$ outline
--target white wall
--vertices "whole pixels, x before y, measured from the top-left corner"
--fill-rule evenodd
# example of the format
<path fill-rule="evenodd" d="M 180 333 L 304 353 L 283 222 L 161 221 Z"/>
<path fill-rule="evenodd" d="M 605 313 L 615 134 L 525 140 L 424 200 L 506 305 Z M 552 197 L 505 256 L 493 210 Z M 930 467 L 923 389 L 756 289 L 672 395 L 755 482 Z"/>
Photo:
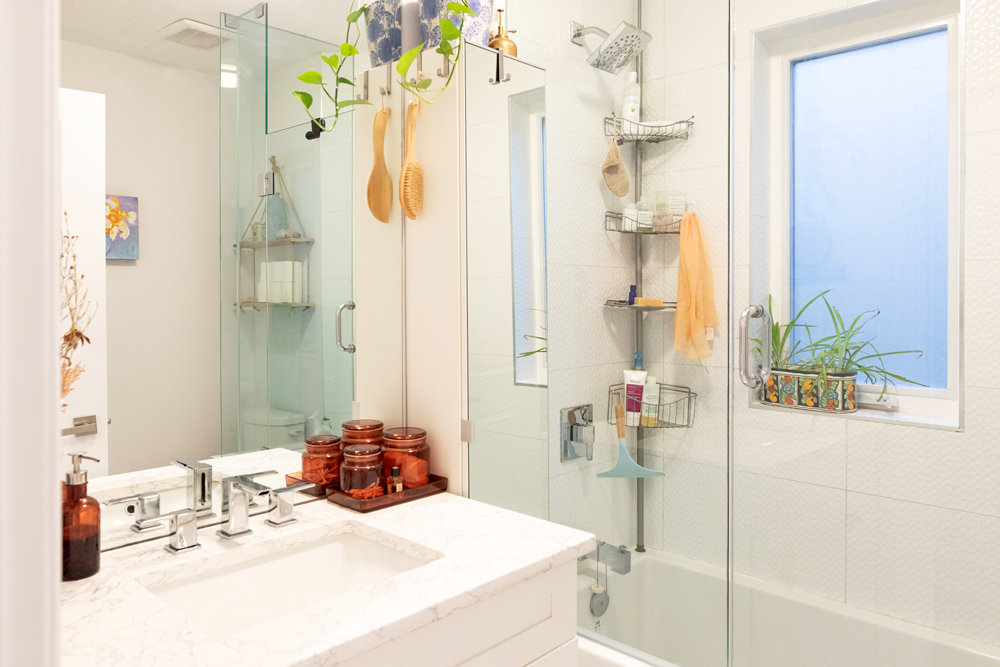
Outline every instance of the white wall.
<path fill-rule="evenodd" d="M 220 451 L 219 344 L 219 153 L 218 76 L 168 67 L 97 48 L 62 42 L 62 86 L 107 95 L 107 193 L 139 197 L 140 260 L 107 262 L 108 385 L 110 469 L 111 474 L 162 465 L 173 457 L 205 458 Z"/>
<path fill-rule="evenodd" d="M 60 454 L 84 451 L 100 462 L 85 461 L 85 469 L 94 477 L 108 474 L 108 357 L 107 304 L 104 219 L 105 213 L 105 99 L 103 94 L 60 89 L 61 206 L 67 220 L 62 228 L 64 234 L 77 237 L 73 252 L 81 290 L 86 290 L 91 315 L 85 333 L 91 341 L 72 352 L 73 365 L 80 364 L 84 370 L 62 402 L 64 406 L 59 415 L 59 429 L 74 427 L 74 417 L 96 415 L 97 433 L 90 436 L 60 436 Z M 60 470 L 72 470 L 71 458 L 61 455 Z M 60 334 L 67 330 L 69 321 L 60 320 Z"/>

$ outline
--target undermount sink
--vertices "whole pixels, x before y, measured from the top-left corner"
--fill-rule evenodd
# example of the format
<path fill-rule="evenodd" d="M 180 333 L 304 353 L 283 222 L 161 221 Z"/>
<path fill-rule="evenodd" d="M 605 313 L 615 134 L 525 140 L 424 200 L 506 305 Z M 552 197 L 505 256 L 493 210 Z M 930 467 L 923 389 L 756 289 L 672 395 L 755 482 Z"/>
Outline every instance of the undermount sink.
<path fill-rule="evenodd" d="M 304 608 L 375 584 L 431 562 L 349 532 L 344 532 L 270 553 L 245 562 L 225 566 L 165 584 L 147 587 L 148 591 L 182 615 L 200 630 L 218 637 L 225 637 Z M 223 605 L 203 604 L 206 600 L 221 601 Z"/>

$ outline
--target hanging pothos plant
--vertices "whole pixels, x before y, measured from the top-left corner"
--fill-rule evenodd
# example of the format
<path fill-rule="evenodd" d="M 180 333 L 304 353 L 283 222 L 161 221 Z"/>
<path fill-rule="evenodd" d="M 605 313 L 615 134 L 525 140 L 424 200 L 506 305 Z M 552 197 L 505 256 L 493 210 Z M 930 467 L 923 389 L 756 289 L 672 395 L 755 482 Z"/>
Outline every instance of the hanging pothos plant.
<path fill-rule="evenodd" d="M 368 5 L 353 9 L 353 1 L 347 19 L 347 28 L 345 40 L 340 46 L 340 53 L 329 56 L 321 56 L 322 61 L 332 70 L 333 78 L 328 84 L 319 71 L 307 71 L 296 78 L 304 83 L 318 86 L 334 105 L 333 121 L 327 128 L 324 120 L 315 118 L 310 111 L 314 98 L 309 92 L 297 91 L 292 93 L 303 105 L 313 124 L 313 130 L 332 131 L 339 120 L 340 110 L 353 105 L 371 105 L 367 100 L 359 99 L 340 100 L 339 96 L 340 84 L 355 86 L 354 81 L 340 75 L 349 58 L 360 54 L 357 46 L 362 32 L 358 24 Z M 449 86 L 460 59 L 462 46 L 461 37 L 466 16 L 478 16 L 470 7 L 467 0 L 460 0 L 447 3 L 445 16 L 440 19 L 442 40 L 436 52 L 447 58 L 451 65 L 449 75 L 443 86 L 437 91 L 430 91 L 432 79 L 419 72 L 413 81 L 408 81 L 407 76 L 412 65 L 424 48 L 423 43 L 404 53 L 395 67 L 400 77 L 398 84 L 423 101 L 433 105 Z M 352 28 L 358 31 L 352 40 Z M 431 92 L 436 92 L 432 99 L 427 96 Z M 328 85 L 334 89 L 332 95 L 328 89 Z M 457 26 L 453 20 L 459 21 Z"/>

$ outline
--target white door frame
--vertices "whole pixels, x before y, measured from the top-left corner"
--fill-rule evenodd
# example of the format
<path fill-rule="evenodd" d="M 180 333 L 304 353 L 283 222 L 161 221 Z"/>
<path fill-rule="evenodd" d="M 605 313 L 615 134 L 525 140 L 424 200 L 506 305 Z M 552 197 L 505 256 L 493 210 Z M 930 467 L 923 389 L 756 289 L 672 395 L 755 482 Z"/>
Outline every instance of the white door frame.
<path fill-rule="evenodd" d="M 60 492 L 57 483 L 58 331 L 59 173 L 58 112 L 59 58 L 59 3 L 55 0 L 3 0 L 0 4 L 0 106 L 0 228 L 5 238 L 0 244 L 0 664 L 57 667 L 60 658 L 59 625 L 61 535 Z"/>

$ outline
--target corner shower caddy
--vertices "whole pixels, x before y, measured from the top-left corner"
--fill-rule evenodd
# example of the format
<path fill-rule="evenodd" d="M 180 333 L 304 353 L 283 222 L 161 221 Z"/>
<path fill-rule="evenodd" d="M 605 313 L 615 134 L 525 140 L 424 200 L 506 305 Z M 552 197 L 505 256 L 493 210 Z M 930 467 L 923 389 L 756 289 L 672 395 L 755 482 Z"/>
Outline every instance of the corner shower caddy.
<path fill-rule="evenodd" d="M 641 473 L 614 476 L 635 477 L 637 486 L 637 539 L 636 552 L 644 552 L 644 481 L 642 471 L 662 475 L 644 468 L 644 432 L 646 428 L 690 428 L 693 424 L 697 396 L 688 387 L 660 384 L 655 426 L 633 426 L 636 430 L 636 467 Z M 604 120 L 605 135 L 636 142 L 634 177 L 636 202 L 641 198 L 642 180 L 641 144 L 688 138 L 694 123 L 693 116 L 685 121 L 666 123 L 633 122 L 612 116 Z M 669 214 L 656 215 L 648 227 L 640 230 L 638 220 L 608 211 L 605 215 L 605 228 L 609 231 L 633 234 L 635 238 L 635 282 L 637 295 L 642 297 L 642 248 L 643 236 L 662 234 L 680 234 L 680 216 Z M 636 319 L 636 351 L 640 356 L 643 350 L 645 312 L 676 309 L 676 302 L 666 302 L 661 306 L 644 306 L 630 305 L 627 300 L 611 299 L 605 302 L 605 308 L 633 309 Z M 624 405 L 626 398 L 624 384 L 616 384 L 609 387 L 608 423 L 615 424 L 615 405 Z M 628 457 L 628 452 L 620 438 L 622 452 L 619 457 Z M 638 80 L 642 80 L 640 63 Z"/>

